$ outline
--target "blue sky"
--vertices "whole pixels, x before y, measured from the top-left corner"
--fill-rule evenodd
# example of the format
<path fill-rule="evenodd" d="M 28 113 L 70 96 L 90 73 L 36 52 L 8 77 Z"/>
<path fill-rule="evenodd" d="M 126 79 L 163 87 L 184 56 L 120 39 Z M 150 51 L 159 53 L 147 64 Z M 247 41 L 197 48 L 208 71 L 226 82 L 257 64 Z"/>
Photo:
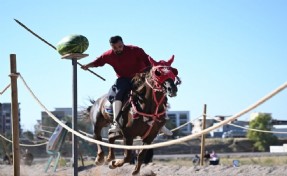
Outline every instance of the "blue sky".
<path fill-rule="evenodd" d="M 178 69 L 183 82 L 179 89 L 178 96 L 168 100 L 171 104 L 171 110 L 189 110 L 191 119 L 202 114 L 203 104 L 207 104 L 207 113 L 211 115 L 231 115 L 237 113 L 280 85 L 286 82 L 287 67 L 287 2 L 282 0 L 271 1 L 247 0 L 227 1 L 223 0 L 207 1 L 174 1 L 162 0 L 154 1 L 150 0 L 130 1 L 69 1 L 50 2 L 52 1 L 2 1 L 0 8 L 0 21 L 1 25 L 0 42 L 0 87 L 1 91 L 10 81 L 8 75 L 10 71 L 9 60 L 9 54 L 16 53 L 18 70 L 41 101 L 52 111 L 56 107 L 72 107 L 72 68 L 71 61 L 61 59 L 58 53 L 19 26 L 13 19 L 16 18 L 54 45 L 64 37 L 70 34 L 80 34 L 85 36 L 89 39 L 90 45 L 87 52 L 90 56 L 79 62 L 83 64 L 88 63 L 110 48 L 108 40 L 111 35 L 121 35 L 125 43 L 140 46 L 156 60 L 167 59 L 173 54 L 175 55 L 174 67 Z M 82 71 L 78 66 L 78 106 L 88 106 L 88 97 L 96 98 L 107 92 L 116 78 L 114 71 L 108 64 L 103 67 L 92 70 L 108 79 L 103 81 L 88 72 Z M 42 110 L 19 81 L 18 86 L 21 111 L 21 123 L 25 129 L 33 130 L 33 126 L 40 117 Z M 253 111 L 272 113 L 274 118 L 287 120 L 287 92 L 286 90 Z M 10 102 L 10 90 L 0 97 L 0 102 Z M 248 119 L 248 113 L 240 119 Z"/>

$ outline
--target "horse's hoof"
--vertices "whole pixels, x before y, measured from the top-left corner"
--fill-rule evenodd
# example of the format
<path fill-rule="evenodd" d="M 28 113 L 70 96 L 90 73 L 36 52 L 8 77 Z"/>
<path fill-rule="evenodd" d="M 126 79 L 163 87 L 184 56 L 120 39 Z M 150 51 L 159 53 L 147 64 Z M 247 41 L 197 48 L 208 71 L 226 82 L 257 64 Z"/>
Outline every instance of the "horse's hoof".
<path fill-rule="evenodd" d="M 137 176 L 138 175 L 139 176 L 140 175 L 139 171 L 134 171 L 133 170 L 132 175 Z"/>
<path fill-rule="evenodd" d="M 104 165 L 108 165 L 109 163 L 109 161 L 105 160 Z"/>
<path fill-rule="evenodd" d="M 115 169 L 117 167 L 113 164 L 115 164 L 115 161 L 114 160 L 110 162 L 109 165 L 110 170 L 111 169 Z"/>
<path fill-rule="evenodd" d="M 107 165 L 112 161 L 115 159 L 107 159 L 107 161 L 106 159 L 104 164 Z"/>
<path fill-rule="evenodd" d="M 105 163 L 104 162 L 95 161 L 96 166 L 101 166 Z"/>
<path fill-rule="evenodd" d="M 109 157 L 109 156 L 105 158 L 105 163 L 106 165 L 109 164 L 110 161 L 115 160 L 115 157 Z"/>
<path fill-rule="evenodd" d="M 96 159 L 95 162 L 96 165 L 99 166 L 103 165 L 104 164 L 104 160 L 103 159 L 101 160 Z"/>

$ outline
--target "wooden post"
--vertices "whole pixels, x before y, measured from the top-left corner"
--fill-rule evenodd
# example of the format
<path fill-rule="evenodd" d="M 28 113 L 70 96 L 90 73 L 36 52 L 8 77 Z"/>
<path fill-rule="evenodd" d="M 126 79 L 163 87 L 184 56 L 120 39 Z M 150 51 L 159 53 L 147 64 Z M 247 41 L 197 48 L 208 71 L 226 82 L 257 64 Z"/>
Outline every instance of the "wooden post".
<path fill-rule="evenodd" d="M 20 176 L 20 156 L 19 137 L 19 125 L 18 106 L 18 101 L 17 82 L 17 76 L 16 59 L 16 55 L 14 54 L 10 54 L 10 60 L 11 76 L 10 74 L 11 80 L 11 93 L 12 107 L 11 105 L 12 113 L 12 117 L 11 122 L 12 122 L 13 148 L 13 162 L 14 172 L 14 176 Z"/>
<path fill-rule="evenodd" d="M 201 154 L 200 161 L 200 165 L 203 166 L 204 157 L 205 153 L 205 134 L 202 134 L 201 139 Z M 202 129 L 203 131 L 206 127 L 206 104 L 204 104 L 203 112 L 202 123 Z"/>

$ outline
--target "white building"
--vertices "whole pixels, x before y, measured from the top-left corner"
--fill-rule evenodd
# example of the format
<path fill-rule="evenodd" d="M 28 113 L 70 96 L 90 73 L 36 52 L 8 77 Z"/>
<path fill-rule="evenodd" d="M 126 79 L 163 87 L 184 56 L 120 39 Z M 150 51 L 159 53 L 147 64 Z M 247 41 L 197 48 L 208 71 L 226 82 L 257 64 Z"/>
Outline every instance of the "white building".
<path fill-rule="evenodd" d="M 55 108 L 55 111 L 59 111 L 64 112 L 64 116 L 72 117 L 72 108 Z"/>
<path fill-rule="evenodd" d="M 274 133 L 274 135 L 278 137 L 280 139 L 287 139 L 287 125 L 273 125 L 272 131 L 277 132 L 285 132 L 283 133 Z M 287 153 L 287 148 L 286 151 Z"/>
<path fill-rule="evenodd" d="M 190 121 L 189 111 L 167 111 L 167 116 L 170 118 L 166 121 L 169 121 L 177 127 L 186 123 Z M 189 124 L 185 126 L 178 130 L 181 130 L 179 131 L 187 135 L 189 135 L 191 132 L 191 124 Z"/>
<path fill-rule="evenodd" d="M 270 146 L 270 153 L 287 153 L 287 144 L 283 144 L 282 146 Z"/>

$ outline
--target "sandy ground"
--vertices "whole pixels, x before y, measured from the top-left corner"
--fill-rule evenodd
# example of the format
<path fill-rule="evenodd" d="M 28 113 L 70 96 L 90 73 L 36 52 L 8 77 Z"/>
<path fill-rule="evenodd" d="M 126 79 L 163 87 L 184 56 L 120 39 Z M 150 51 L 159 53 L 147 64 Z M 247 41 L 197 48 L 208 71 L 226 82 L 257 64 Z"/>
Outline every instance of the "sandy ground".
<path fill-rule="evenodd" d="M 142 166 L 140 175 L 145 176 L 196 176 L 263 176 L 267 175 L 278 176 L 287 176 L 287 165 L 283 166 L 270 166 L 248 165 L 244 165 L 237 167 L 219 165 L 217 166 L 204 166 L 206 167 L 193 166 L 189 167 L 185 166 L 173 165 L 169 165 L 161 163 L 150 163 L 150 164 Z M 109 169 L 107 165 L 99 166 L 90 165 L 78 172 L 78 176 L 124 176 L 131 175 L 135 165 L 125 164 L 123 167 L 114 169 L 113 170 Z M 48 173 L 44 173 L 45 163 L 40 164 L 35 164 L 31 166 L 21 166 L 20 170 L 21 172 L 21 176 L 64 176 L 73 175 L 73 168 L 69 167 L 62 167 L 57 169 L 56 173 L 53 172 L 53 168 L 49 168 Z M 13 176 L 13 166 L 7 165 L 0 165 L 0 176 Z"/>

